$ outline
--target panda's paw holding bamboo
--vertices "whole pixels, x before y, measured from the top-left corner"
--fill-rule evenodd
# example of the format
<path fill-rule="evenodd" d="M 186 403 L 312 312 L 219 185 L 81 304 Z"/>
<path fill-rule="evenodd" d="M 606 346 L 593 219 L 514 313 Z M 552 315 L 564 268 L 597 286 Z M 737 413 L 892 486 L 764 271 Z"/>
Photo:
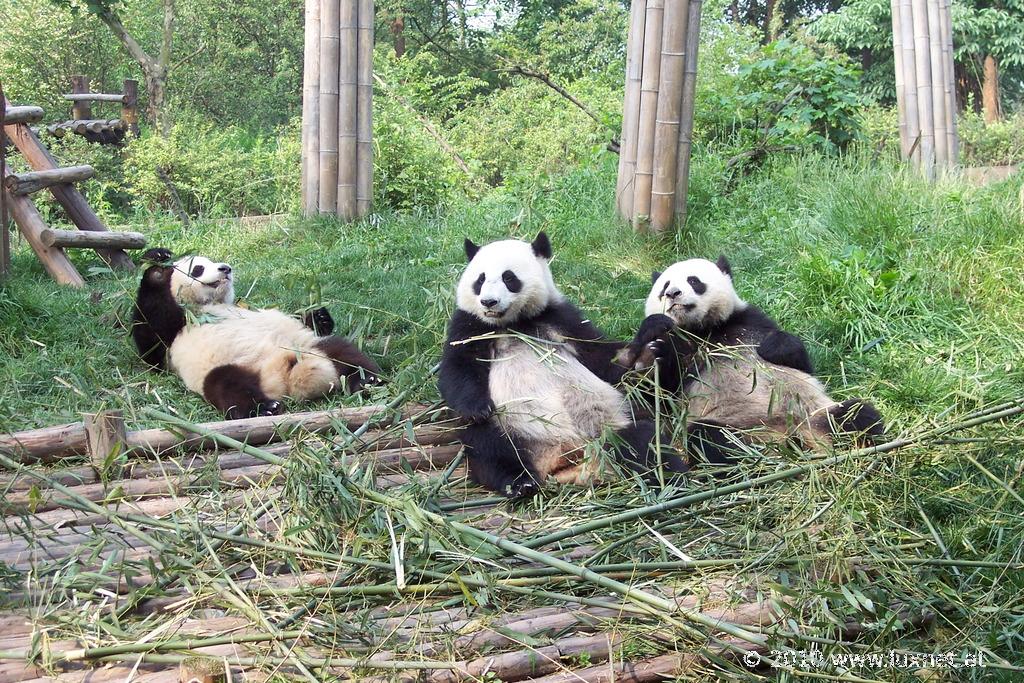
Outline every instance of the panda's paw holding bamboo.
<path fill-rule="evenodd" d="M 173 254 L 169 249 L 163 248 L 152 248 L 145 251 L 141 257 L 142 261 L 159 264 L 162 264 L 173 260 Z"/>
<path fill-rule="evenodd" d="M 315 310 L 307 312 L 303 317 L 303 323 L 314 332 L 317 336 L 324 337 L 331 335 L 334 331 L 335 323 L 330 313 L 326 307 L 321 307 Z"/>

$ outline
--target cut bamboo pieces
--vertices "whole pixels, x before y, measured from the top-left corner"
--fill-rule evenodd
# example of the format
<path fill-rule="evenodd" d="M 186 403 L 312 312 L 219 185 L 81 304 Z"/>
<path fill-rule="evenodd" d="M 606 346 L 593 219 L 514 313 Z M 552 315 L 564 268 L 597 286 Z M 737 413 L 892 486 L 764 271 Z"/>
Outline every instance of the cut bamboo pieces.
<path fill-rule="evenodd" d="M 336 215 L 347 221 L 364 216 L 369 211 L 372 198 L 372 73 L 374 5 L 372 0 L 306 0 L 302 142 L 302 189 L 304 214 L 308 216 L 319 214 Z"/>
<path fill-rule="evenodd" d="M 952 36 L 948 0 L 892 0 L 891 5 L 901 154 L 929 179 L 934 178 L 939 170 L 957 164 L 959 146 L 956 133 L 956 106 L 953 79 Z"/>
<path fill-rule="evenodd" d="M 661 233 L 685 218 L 690 153 L 701 4 L 700 0 L 637 0 L 632 3 L 628 41 L 621 152 L 616 190 L 616 203 L 620 216 L 640 232 L 648 228 Z"/>

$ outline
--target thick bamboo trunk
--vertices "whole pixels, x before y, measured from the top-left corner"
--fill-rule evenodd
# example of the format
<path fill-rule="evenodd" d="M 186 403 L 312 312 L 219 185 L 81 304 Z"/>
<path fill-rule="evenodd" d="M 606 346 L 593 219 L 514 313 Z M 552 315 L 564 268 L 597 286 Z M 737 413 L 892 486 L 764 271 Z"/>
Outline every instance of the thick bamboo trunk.
<path fill-rule="evenodd" d="M 932 102 L 935 160 L 937 167 L 944 167 L 949 165 L 948 137 L 946 129 L 947 116 L 946 112 L 947 102 L 945 90 L 943 62 L 943 39 L 940 28 L 940 0 L 928 0 L 927 5 L 927 14 L 930 68 L 931 75 L 930 92 Z"/>
<path fill-rule="evenodd" d="M 4 185 L 9 192 L 15 195 L 26 195 L 62 183 L 71 183 L 92 178 L 95 173 L 94 167 L 87 165 L 80 165 L 49 170 L 7 175 L 4 181 Z"/>
<path fill-rule="evenodd" d="M 320 42 L 320 14 L 321 0 L 305 0 L 303 95 L 301 188 L 303 216 L 309 217 L 318 214 L 319 198 L 319 134 Z"/>
<path fill-rule="evenodd" d="M 373 185 L 373 146 L 372 142 L 373 122 L 373 109 L 372 105 L 373 83 L 374 15 L 375 13 L 374 0 L 358 0 L 358 53 L 357 84 L 356 197 L 356 216 L 361 217 L 367 215 L 372 205 Z"/>
<path fill-rule="evenodd" d="M 943 84 L 947 102 L 946 115 L 947 146 L 951 166 L 959 163 L 959 144 L 957 132 L 957 108 L 951 24 L 951 0 L 942 0 L 940 7 L 940 28 L 943 44 Z"/>
<path fill-rule="evenodd" d="M 903 51 L 900 22 L 900 0 L 891 0 L 891 7 L 895 72 L 895 82 L 898 117 L 901 157 L 906 158 L 909 152 L 911 143 L 909 139 L 907 124 L 906 106 L 903 75 Z"/>
<path fill-rule="evenodd" d="M 653 171 L 650 214 L 650 227 L 655 232 L 663 232 L 671 227 L 675 213 L 675 195 L 677 183 L 677 172 L 678 146 L 687 44 L 687 31 L 689 15 L 689 0 L 665 0 L 660 72 L 660 81 L 654 141 Z"/>
<path fill-rule="evenodd" d="M 616 194 L 616 202 L 620 216 L 625 220 L 632 221 L 633 213 L 633 198 L 636 163 L 639 110 L 643 64 L 643 50 L 645 30 L 646 0 L 632 0 L 627 45 L 627 58 L 623 113 L 623 122 Z"/>
<path fill-rule="evenodd" d="M 634 228 L 641 230 L 649 217 L 650 211 L 654 156 L 654 139 L 660 82 L 661 50 L 664 4 L 664 0 L 648 0 L 646 12 L 644 49 L 639 118 L 637 153 L 637 164 L 634 181 L 633 222 Z"/>
<path fill-rule="evenodd" d="M 42 232 L 41 239 L 47 246 L 64 248 L 115 249 L 143 249 L 146 245 L 146 235 L 136 232 L 94 232 L 58 230 L 48 228 Z"/>
<path fill-rule="evenodd" d="M 41 107 L 29 106 L 19 106 L 15 107 L 8 107 L 5 112 L 4 125 L 25 124 L 34 123 L 40 121 L 44 115 L 44 111 Z"/>
<path fill-rule="evenodd" d="M 679 225 L 684 225 L 687 219 L 689 178 L 695 106 L 698 53 L 700 38 L 702 0 L 689 0 L 689 10 L 686 58 L 681 109 L 681 121 L 677 157 L 677 185 L 675 195 L 676 209 L 676 219 Z"/>
<path fill-rule="evenodd" d="M 982 99 L 982 107 L 985 123 L 992 124 L 1002 119 L 999 82 L 999 73 L 998 62 L 994 56 L 986 55 L 984 59 L 983 68 Z"/>
<path fill-rule="evenodd" d="M 332 214 L 337 212 L 339 159 L 338 153 L 339 109 L 339 33 L 340 5 L 339 0 L 321 0 L 320 45 L 319 137 L 320 143 L 319 157 L 320 163 L 319 210 L 321 214 Z"/>
<path fill-rule="evenodd" d="M 908 145 L 907 156 L 917 166 L 920 162 L 920 135 L 919 114 L 917 92 L 917 79 L 915 67 L 914 20 L 911 4 L 911 0 L 898 0 L 900 16 L 899 20 L 901 33 L 903 86 L 905 105 L 905 116 Z"/>
<path fill-rule="evenodd" d="M 914 25 L 914 45 L 917 97 L 920 133 L 920 168 L 927 178 L 933 177 L 935 160 L 935 137 L 932 98 L 931 60 L 929 54 L 929 49 L 927 0 L 912 0 L 912 13 Z"/>
<path fill-rule="evenodd" d="M 357 98 L 358 60 L 358 16 L 359 0 L 340 0 L 340 50 L 339 73 L 337 213 L 345 221 L 355 219 L 356 211 L 357 148 L 358 108 Z"/>

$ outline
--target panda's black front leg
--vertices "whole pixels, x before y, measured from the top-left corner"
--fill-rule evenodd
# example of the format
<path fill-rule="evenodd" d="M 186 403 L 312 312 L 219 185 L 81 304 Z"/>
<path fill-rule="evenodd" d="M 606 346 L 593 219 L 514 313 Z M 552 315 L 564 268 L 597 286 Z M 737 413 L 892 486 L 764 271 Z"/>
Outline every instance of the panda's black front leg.
<path fill-rule="evenodd" d="M 224 413 L 228 420 L 279 414 L 283 412 L 282 402 L 267 397 L 260 386 L 259 377 L 255 372 L 234 364 L 228 364 L 213 368 L 204 379 L 203 394 L 208 401 Z"/>
<path fill-rule="evenodd" d="M 616 431 L 615 454 L 620 462 L 653 482 L 657 480 L 656 470 L 659 464 L 661 469 L 671 474 L 680 474 L 688 471 L 689 467 L 679 454 L 671 445 L 671 440 L 663 435 L 659 445 L 655 423 L 651 420 L 637 420 L 634 424 Z"/>
<path fill-rule="evenodd" d="M 525 444 L 507 434 L 492 422 L 469 425 L 462 431 L 461 440 L 467 450 L 470 478 L 478 484 L 507 497 L 514 499 L 532 496 L 539 490 L 539 480 L 531 465 L 530 455 Z"/>
<path fill-rule="evenodd" d="M 766 361 L 774 364 L 796 369 L 809 374 L 813 374 L 813 367 L 807 350 L 802 340 L 795 336 L 782 330 L 774 330 L 760 343 L 757 350 L 760 357 Z"/>

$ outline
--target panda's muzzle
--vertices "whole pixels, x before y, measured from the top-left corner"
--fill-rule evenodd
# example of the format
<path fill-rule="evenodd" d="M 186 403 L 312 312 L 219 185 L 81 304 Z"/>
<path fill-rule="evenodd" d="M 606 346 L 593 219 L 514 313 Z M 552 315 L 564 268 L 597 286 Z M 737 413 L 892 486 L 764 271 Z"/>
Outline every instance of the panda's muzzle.
<path fill-rule="evenodd" d="M 498 318 L 504 315 L 505 310 L 495 310 L 494 307 L 498 305 L 499 301 L 497 299 L 490 298 L 486 299 L 480 299 L 480 303 L 484 309 L 484 317 Z"/>

